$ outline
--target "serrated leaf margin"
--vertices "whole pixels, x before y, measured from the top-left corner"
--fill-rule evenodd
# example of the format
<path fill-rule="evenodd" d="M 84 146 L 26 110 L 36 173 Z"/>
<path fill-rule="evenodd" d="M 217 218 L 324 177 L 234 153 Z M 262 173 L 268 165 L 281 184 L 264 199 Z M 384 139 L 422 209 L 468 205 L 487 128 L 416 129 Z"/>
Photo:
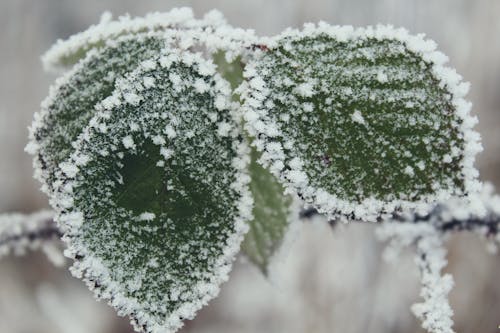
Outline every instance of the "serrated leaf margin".
<path fill-rule="evenodd" d="M 255 139 L 253 143 L 257 150 L 263 152 L 261 159 L 263 165 L 279 178 L 288 190 L 298 194 L 304 201 L 326 215 L 329 219 L 350 218 L 367 221 L 375 221 L 380 218 L 390 217 L 393 212 L 399 209 L 403 210 L 414 209 L 423 213 L 430 211 L 437 201 L 442 201 L 454 195 L 464 195 L 478 192 L 483 184 L 477 179 L 478 172 L 474 165 L 476 154 L 482 150 L 479 133 L 473 130 L 477 122 L 477 117 L 470 115 L 472 104 L 464 99 L 470 84 L 462 82 L 462 78 L 454 69 L 444 66 L 449 58 L 436 49 L 437 44 L 433 41 L 425 38 L 424 34 L 412 35 L 405 29 L 388 25 L 381 25 L 356 28 L 349 26 L 332 26 L 323 22 L 317 25 L 313 24 L 305 24 L 303 30 L 289 29 L 268 40 L 264 46 L 255 50 L 254 56 L 247 65 L 244 72 L 245 82 L 238 88 L 244 100 L 243 109 L 246 129 Z M 422 60 L 431 65 L 433 74 L 441 86 L 446 88 L 452 97 L 452 103 L 456 110 L 456 116 L 462 121 L 458 128 L 464 139 L 463 157 L 460 164 L 464 180 L 464 192 L 457 189 L 455 194 L 445 190 L 440 191 L 434 195 L 429 195 L 418 201 L 396 200 L 387 202 L 369 197 L 358 204 L 337 197 L 320 188 L 309 185 L 306 174 L 298 167 L 284 170 L 285 163 L 282 143 L 266 141 L 265 137 L 281 138 L 281 134 L 278 125 L 272 121 L 265 111 L 267 107 L 262 103 L 270 93 L 265 81 L 258 74 L 256 70 L 259 58 L 286 38 L 297 39 L 305 37 L 314 37 L 325 34 L 340 41 L 364 38 L 369 38 L 399 41 L 410 51 L 420 56 Z M 289 177 L 293 174 L 298 177 Z"/>
<path fill-rule="evenodd" d="M 140 311 L 140 304 L 134 299 L 126 296 L 118 284 L 99 285 L 95 283 L 97 277 L 104 277 L 104 280 L 111 280 L 109 272 L 99 259 L 88 252 L 86 248 L 73 242 L 71 235 L 79 232 L 79 228 L 84 222 L 84 218 L 81 212 L 71 210 L 72 204 L 72 189 L 75 185 L 75 177 L 78 173 L 78 168 L 69 172 L 59 174 L 61 181 L 51 201 L 56 213 L 55 221 L 65 233 L 62 239 L 69 246 L 65 251 L 66 256 L 76 260 L 70 270 L 75 277 L 82 279 L 97 298 L 107 300 L 109 305 L 117 309 L 119 315 L 131 315 L 131 322 L 136 330 L 158 333 L 163 332 L 174 332 L 184 324 L 180 318 L 190 318 L 204 305 L 218 294 L 220 285 L 227 280 L 233 262 L 240 249 L 240 245 L 248 228 L 247 223 L 252 217 L 253 200 L 248 185 L 250 181 L 247 167 L 250 161 L 248 145 L 244 141 L 240 142 L 234 141 L 233 146 L 238 156 L 232 163 L 236 171 L 235 180 L 231 186 L 240 194 L 240 198 L 235 205 L 238 211 L 238 215 L 234 222 L 236 232 L 230 236 L 227 243 L 232 245 L 225 248 L 223 256 L 219 257 L 215 266 L 219 268 L 215 277 L 217 286 L 204 295 L 198 304 L 189 304 L 189 307 L 181 308 L 171 313 L 170 317 L 173 321 L 164 326 L 156 324 L 153 318 L 146 313 Z M 106 106 L 100 105 L 98 112 L 75 144 L 75 151 L 67 163 L 83 167 L 82 161 L 86 160 L 86 156 L 80 156 L 78 149 L 84 141 L 89 140 L 92 135 L 92 128 L 98 126 L 100 119 L 107 117 L 108 109 L 115 105 Z M 168 51 L 177 55 L 179 60 L 188 65 L 208 63 L 198 54 L 191 54 L 189 59 L 183 57 L 183 51 L 173 49 Z M 140 65 L 130 76 L 139 76 L 147 72 L 149 68 Z M 219 74 L 215 74 L 214 79 L 218 87 L 224 86 L 223 80 Z M 240 114 L 234 110 L 233 117 L 235 117 L 235 123 L 239 122 Z M 230 101 L 230 93 L 219 92 Z M 119 94 L 115 91 L 109 100 L 119 100 L 114 95 Z"/>

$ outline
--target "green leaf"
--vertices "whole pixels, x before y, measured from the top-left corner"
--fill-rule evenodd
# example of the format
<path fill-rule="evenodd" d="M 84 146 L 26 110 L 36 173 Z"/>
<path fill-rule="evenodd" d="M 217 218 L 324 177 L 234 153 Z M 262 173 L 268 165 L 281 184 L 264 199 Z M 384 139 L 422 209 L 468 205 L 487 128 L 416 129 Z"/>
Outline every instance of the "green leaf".
<path fill-rule="evenodd" d="M 111 20 L 111 13 L 104 13 L 99 24 L 93 25 L 84 31 L 73 35 L 66 40 L 60 40 L 49 49 L 42 57 L 42 61 L 46 69 L 50 71 L 57 71 L 60 69 L 69 68 L 85 57 L 90 50 L 99 49 L 103 47 L 110 41 L 125 35 L 136 34 L 147 32 L 172 30 L 177 32 L 222 24 L 225 21 L 219 13 L 208 14 L 204 20 L 195 20 L 193 13 L 191 8 L 183 7 L 185 8 L 175 8 L 168 12 L 162 13 L 156 12 L 150 13 L 143 17 L 131 17 L 127 15 L 120 17 L 116 20 Z"/>
<path fill-rule="evenodd" d="M 253 219 L 249 223 L 250 230 L 246 235 L 242 247 L 242 251 L 263 273 L 267 275 L 270 261 L 280 247 L 293 219 L 298 219 L 299 215 L 298 209 L 294 209 L 293 198 L 289 195 L 284 194 L 284 189 L 273 174 L 256 162 L 260 154 L 254 149 L 252 149 L 249 170 L 251 178 L 250 187 L 254 200 Z"/>
<path fill-rule="evenodd" d="M 396 210 L 416 207 L 427 209 L 427 204 L 452 195 L 462 195 L 477 188 L 477 172 L 473 166 L 474 156 L 480 148 L 479 135 L 471 130 L 476 121 L 469 114 L 470 104 L 462 100 L 468 88 L 454 71 L 442 65 L 447 57 L 434 50 L 435 43 L 423 40 L 421 36 L 411 36 L 405 31 L 382 26 L 371 28 L 332 27 L 322 23 L 318 28 L 310 24 L 302 32 L 288 31 L 260 49 L 245 69 L 245 117 L 249 133 L 256 137 L 255 146 L 263 151 L 262 160 L 288 187 L 331 218 L 339 215 L 371 221 Z"/>
<path fill-rule="evenodd" d="M 267 275 L 270 261 L 282 244 L 285 234 L 289 228 L 293 218 L 298 218 L 299 213 L 293 205 L 293 198 L 289 195 L 285 195 L 283 186 L 279 183 L 275 176 L 256 162 L 260 155 L 256 150 L 252 148 L 249 172 L 251 178 L 250 187 L 254 201 L 253 218 L 249 223 L 250 230 L 245 236 L 241 249 L 248 259 Z M 234 91 L 243 81 L 243 73 L 244 65 L 240 56 L 230 62 L 227 61 L 225 52 L 221 51 L 213 55 L 214 61 L 221 76 L 229 82 L 233 91 L 233 100 L 239 101 L 239 96 Z M 251 137 L 246 139 L 251 141 Z"/>
<path fill-rule="evenodd" d="M 43 102 L 41 111 L 35 115 L 30 132 L 30 143 L 27 148 L 34 156 L 35 174 L 44 186 L 45 191 L 50 194 L 61 162 L 65 161 L 73 150 L 72 144 L 82 132 L 95 112 L 94 106 L 112 93 L 115 81 L 137 67 L 140 62 L 149 59 L 158 54 L 166 44 L 161 35 L 148 35 L 140 34 L 125 36 L 109 43 L 100 50 L 95 50 L 91 52 L 72 70 L 56 81 L 49 95 Z"/>
<path fill-rule="evenodd" d="M 54 202 L 60 212 L 58 220 L 64 226 L 69 247 L 68 253 L 76 259 L 72 272 L 85 280 L 98 297 L 106 299 L 123 315 L 130 315 L 137 329 L 147 332 L 173 332 L 182 326 L 182 320 L 193 318 L 196 311 L 217 295 L 220 285 L 226 279 L 247 227 L 245 222 L 250 218 L 252 201 L 248 187 L 249 176 L 245 173 L 249 150 L 243 143 L 238 118 L 231 109 L 229 84 L 215 73 L 215 66 L 195 54 L 170 51 L 162 56 L 141 65 L 125 79 L 118 82 L 114 93 L 100 104 L 98 113 L 75 145 L 76 151 L 69 160 L 61 165 L 64 175 L 60 180 L 59 194 Z"/>
<path fill-rule="evenodd" d="M 226 52 L 222 51 L 217 51 L 213 56 L 213 60 L 217 67 L 218 72 L 223 78 L 229 82 L 233 91 L 244 81 L 243 74 L 244 65 L 240 55 L 233 60 L 228 62 L 226 58 Z M 239 99 L 237 95 L 233 95 L 233 100 L 238 101 Z"/>

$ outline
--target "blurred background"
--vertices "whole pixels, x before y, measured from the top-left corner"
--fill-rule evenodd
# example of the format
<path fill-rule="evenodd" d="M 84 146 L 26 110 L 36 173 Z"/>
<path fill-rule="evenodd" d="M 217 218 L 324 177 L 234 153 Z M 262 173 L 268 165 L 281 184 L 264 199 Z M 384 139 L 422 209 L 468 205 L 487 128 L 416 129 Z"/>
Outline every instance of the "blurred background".
<path fill-rule="evenodd" d="M 142 15 L 150 11 L 166 11 L 173 7 L 192 6 L 198 17 L 212 8 L 220 9 L 232 25 L 255 29 L 259 35 L 274 35 L 289 26 L 299 27 L 305 22 L 326 21 L 333 24 L 365 25 L 383 23 L 406 27 L 413 33 L 424 32 L 438 43 L 441 51 L 449 56 L 451 65 L 473 85 L 469 97 L 480 120 L 478 128 L 482 135 L 485 150 L 476 163 L 484 179 L 500 185 L 500 1 L 494 0 L 229 0 L 172 1 L 168 0 L 85 0 L 0 0 L 0 212 L 16 211 L 31 212 L 48 206 L 47 199 L 38 190 L 39 184 L 32 179 L 31 158 L 22 151 L 27 141 L 27 127 L 55 77 L 43 72 L 39 56 L 59 38 L 65 38 L 96 23 L 104 10 L 109 10 L 116 16 L 123 14 Z M 418 274 L 409 251 L 397 263 L 387 264 L 381 258 L 382 245 L 375 240 L 373 225 L 349 225 L 332 229 L 323 221 L 304 221 L 285 256 L 276 263 L 273 275 L 268 279 L 241 257 L 236 263 L 229 282 L 223 285 L 221 294 L 192 321 L 188 322 L 182 332 L 269 332 L 398 333 L 423 332 L 408 308 L 419 299 Z M 132 333 L 127 319 L 117 317 L 112 309 L 102 302 L 97 303 L 83 284 L 71 276 L 67 270 L 53 267 L 42 253 L 33 253 L 21 258 L 4 258 L 0 263 L 0 333 Z M 451 294 L 451 302 L 455 312 L 455 329 L 459 332 L 498 333 L 500 321 L 500 255 L 488 254 L 484 243 L 473 235 L 454 235 L 448 243 L 450 265 L 446 270 L 454 275 L 456 285 Z"/>

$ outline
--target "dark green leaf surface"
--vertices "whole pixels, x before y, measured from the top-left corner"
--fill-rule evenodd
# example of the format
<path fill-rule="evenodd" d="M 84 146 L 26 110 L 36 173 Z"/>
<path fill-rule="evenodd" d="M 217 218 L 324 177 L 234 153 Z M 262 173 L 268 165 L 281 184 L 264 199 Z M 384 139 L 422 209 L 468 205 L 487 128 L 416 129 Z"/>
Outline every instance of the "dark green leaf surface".
<path fill-rule="evenodd" d="M 72 270 L 94 287 L 98 296 L 106 299 L 124 315 L 129 315 L 140 329 L 149 332 L 172 332 L 181 327 L 183 319 L 189 319 L 218 292 L 219 286 L 226 279 L 247 227 L 245 222 L 251 215 L 251 198 L 247 188 L 248 176 L 245 172 L 246 151 L 242 143 L 237 121 L 229 108 L 231 92 L 228 83 L 215 75 L 215 66 L 193 54 L 174 52 L 143 64 L 126 79 L 119 82 L 113 95 L 100 103 L 100 112 L 91 122 L 71 159 L 60 166 L 65 174 L 57 203 L 62 211 L 59 219 L 66 229 L 72 255 L 78 260 Z"/>
<path fill-rule="evenodd" d="M 419 37 L 412 37 L 401 31 L 386 27 L 354 31 L 348 28 L 322 27 L 301 32 L 285 34 L 259 53 L 246 70 L 248 85 L 245 104 L 249 132 L 258 138 L 256 146 L 264 150 L 264 161 L 309 202 L 332 216 L 336 211 L 364 219 L 374 219 L 379 213 L 434 200 L 439 196 L 465 193 L 476 173 L 470 161 L 477 150 L 472 152 L 465 139 L 476 141 L 476 137 L 468 135 L 472 121 L 468 114 L 468 107 L 462 99 L 464 86 L 459 85 L 460 77 L 437 63 L 440 56 Z"/>
<path fill-rule="evenodd" d="M 252 149 L 249 171 L 251 177 L 250 188 L 254 199 L 253 220 L 249 222 L 250 231 L 246 234 L 242 247 L 243 253 L 265 274 L 267 274 L 270 262 L 273 256 L 282 244 L 285 234 L 288 230 L 292 219 L 298 219 L 299 212 L 293 209 L 293 198 L 289 195 L 285 195 L 283 186 L 279 183 L 275 176 L 257 162 L 259 154 L 255 149 Z"/>
<path fill-rule="evenodd" d="M 95 113 L 94 107 L 97 103 L 110 95 L 114 88 L 114 84 L 117 79 L 136 68 L 140 62 L 159 54 L 160 50 L 164 47 L 164 41 L 160 36 L 148 35 L 130 35 L 109 43 L 99 51 L 92 52 L 70 72 L 58 80 L 51 90 L 51 94 L 42 104 L 42 110 L 36 117 L 30 132 L 31 145 L 36 148 L 32 151 L 35 155 L 35 164 L 38 169 L 37 175 L 50 194 L 53 188 L 52 184 L 55 180 L 59 164 L 67 159 L 73 150 L 72 145 Z"/>

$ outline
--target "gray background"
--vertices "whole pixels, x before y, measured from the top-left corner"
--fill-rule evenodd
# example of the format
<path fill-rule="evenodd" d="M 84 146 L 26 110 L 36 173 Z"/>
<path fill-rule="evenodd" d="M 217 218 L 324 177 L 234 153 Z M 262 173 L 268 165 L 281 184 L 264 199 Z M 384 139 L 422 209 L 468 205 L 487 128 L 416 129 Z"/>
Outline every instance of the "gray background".
<path fill-rule="evenodd" d="M 485 150 L 479 157 L 477 164 L 483 178 L 499 185 L 500 143 L 500 0 L 349 0 L 276 0 L 124 1 L 0 0 L 0 212 L 13 211 L 29 212 L 47 206 L 47 200 L 38 190 L 39 184 L 32 179 L 31 158 L 22 150 L 27 140 L 27 126 L 55 77 L 42 72 L 39 56 L 58 38 L 65 38 L 96 22 L 105 9 L 116 15 L 127 13 L 141 15 L 149 11 L 163 11 L 180 6 L 192 6 L 198 16 L 213 8 L 221 10 L 232 25 L 255 29 L 260 35 L 273 35 L 288 26 L 300 27 L 304 22 L 323 20 L 333 24 L 363 25 L 385 23 L 406 27 L 413 33 L 424 32 L 438 43 L 441 50 L 450 57 L 451 63 L 472 85 L 469 97 L 480 120 L 478 128 L 482 135 Z M 323 223 L 311 223 L 305 226 L 289 249 L 289 255 L 280 262 L 272 279 L 266 279 L 242 260 L 238 261 L 230 282 L 223 286 L 222 295 L 186 326 L 185 332 L 355 332 L 388 333 L 419 332 L 418 324 L 409 311 L 409 304 L 418 299 L 416 272 L 410 257 L 406 256 L 398 263 L 389 265 L 380 260 L 380 246 L 374 239 L 372 225 L 347 226 L 331 232 Z M 90 293 L 66 271 L 53 268 L 41 254 L 33 254 L 27 257 L 3 260 L 0 264 L 0 332 L 130 332 L 126 319 L 118 319 L 110 308 L 102 303 L 95 303 Z M 471 235 L 453 236 L 449 243 L 449 271 L 455 275 L 456 286 L 451 295 L 452 305 L 456 312 L 456 329 L 461 332 L 497 333 L 500 315 L 499 256 L 487 255 L 484 244 Z"/>

